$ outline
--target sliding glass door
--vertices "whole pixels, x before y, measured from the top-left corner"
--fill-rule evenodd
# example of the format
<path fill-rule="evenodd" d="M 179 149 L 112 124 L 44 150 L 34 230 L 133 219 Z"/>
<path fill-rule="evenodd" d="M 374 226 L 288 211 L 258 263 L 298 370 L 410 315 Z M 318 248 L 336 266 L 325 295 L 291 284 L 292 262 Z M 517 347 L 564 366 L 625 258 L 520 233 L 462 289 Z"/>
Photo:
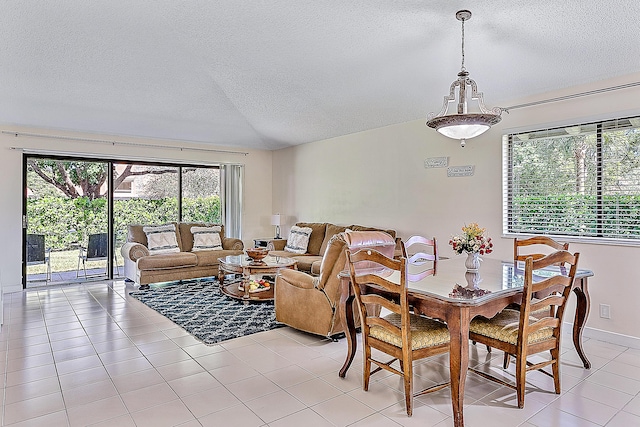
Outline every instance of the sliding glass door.
<path fill-rule="evenodd" d="M 128 224 L 160 224 L 182 220 L 221 224 L 220 171 L 218 167 L 171 165 L 151 163 L 31 156 L 25 156 L 24 249 L 23 286 L 28 287 L 57 283 L 112 278 L 118 278 L 122 272 L 123 262 L 120 250 L 127 239 Z"/>
<path fill-rule="evenodd" d="M 107 167 L 106 162 L 39 157 L 27 157 L 26 162 L 26 194 L 24 223 L 26 248 L 25 285 L 36 286 L 53 282 L 68 281 L 96 276 L 108 277 L 108 241 L 109 229 Z"/>
<path fill-rule="evenodd" d="M 204 222 L 221 224 L 220 176 L 220 168 L 186 167 L 182 169 L 182 221 Z"/>
<path fill-rule="evenodd" d="M 114 190 L 113 199 L 115 246 L 116 255 L 120 256 L 120 248 L 126 241 L 129 224 L 162 224 L 179 220 L 179 166 L 171 166 L 151 165 L 136 163 L 113 163 Z"/>

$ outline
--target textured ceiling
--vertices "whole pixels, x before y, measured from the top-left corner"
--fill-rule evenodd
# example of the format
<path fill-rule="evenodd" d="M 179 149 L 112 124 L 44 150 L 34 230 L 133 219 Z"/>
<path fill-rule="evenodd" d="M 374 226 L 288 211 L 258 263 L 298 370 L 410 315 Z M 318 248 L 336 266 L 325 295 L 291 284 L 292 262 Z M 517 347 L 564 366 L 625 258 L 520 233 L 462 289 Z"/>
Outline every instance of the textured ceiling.
<path fill-rule="evenodd" d="M 376 0 L 120 0 L 98 1 L 76 0 L 2 0 L 0 10 L 0 123 L 211 143 L 216 145 L 275 149 L 422 118 L 430 111 L 439 111 L 441 101 L 460 68 L 460 24 L 454 12 L 467 7 L 474 15 L 466 24 L 466 66 L 490 106 L 504 106 L 511 100 L 548 91 L 640 71 L 639 1 L 545 0 L 528 1 Z"/>

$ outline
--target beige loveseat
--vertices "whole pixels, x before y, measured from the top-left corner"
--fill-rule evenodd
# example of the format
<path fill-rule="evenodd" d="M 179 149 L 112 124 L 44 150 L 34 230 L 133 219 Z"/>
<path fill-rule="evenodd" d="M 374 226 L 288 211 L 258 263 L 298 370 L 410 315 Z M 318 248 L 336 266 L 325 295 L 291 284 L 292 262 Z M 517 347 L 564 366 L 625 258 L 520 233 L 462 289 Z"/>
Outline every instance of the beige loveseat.
<path fill-rule="evenodd" d="M 191 231 L 191 227 L 198 227 L 211 226 L 211 224 L 195 223 L 173 223 L 176 230 L 176 237 L 180 252 L 150 255 L 147 238 L 142 225 L 129 225 L 128 230 L 127 242 L 121 247 L 121 253 L 124 259 L 124 273 L 126 278 L 144 287 L 151 283 L 215 276 L 218 274 L 218 258 L 230 255 L 239 255 L 243 253 L 243 242 L 239 239 L 224 237 L 224 227 L 219 224 L 222 250 L 210 250 L 192 251 L 194 239 Z"/>
<path fill-rule="evenodd" d="M 396 236 L 395 230 L 387 230 L 376 228 L 357 225 L 342 226 L 329 223 L 310 223 L 301 222 L 294 224 L 299 227 L 308 227 L 312 229 L 306 253 L 302 254 L 294 253 L 284 250 L 286 243 L 284 240 L 269 243 L 270 254 L 274 256 L 282 256 L 294 258 L 298 261 L 297 269 L 317 276 L 320 272 L 320 267 L 323 255 L 332 237 L 348 229 L 354 231 L 384 231 L 396 240 L 398 254 L 401 253 L 401 245 Z"/>

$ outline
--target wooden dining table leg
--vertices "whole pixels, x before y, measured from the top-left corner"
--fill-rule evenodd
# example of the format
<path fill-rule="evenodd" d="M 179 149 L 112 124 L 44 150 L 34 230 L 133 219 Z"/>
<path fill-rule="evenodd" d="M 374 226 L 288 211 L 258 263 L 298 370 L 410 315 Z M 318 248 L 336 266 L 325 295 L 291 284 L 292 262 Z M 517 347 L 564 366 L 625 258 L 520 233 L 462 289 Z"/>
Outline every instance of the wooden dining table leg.
<path fill-rule="evenodd" d="M 458 310 L 452 308 L 446 320 L 450 335 L 450 376 L 454 427 L 464 427 L 463 409 L 465 381 L 469 362 L 469 330 L 470 314 L 468 310 L 463 307 L 456 307 Z"/>
<path fill-rule="evenodd" d="M 346 359 L 342 367 L 339 372 L 339 377 L 344 378 L 355 356 L 357 349 L 357 343 L 355 322 L 353 312 L 353 304 L 355 297 L 351 289 L 350 280 L 346 278 L 341 278 L 341 288 L 339 308 L 346 329 L 345 334 L 347 340 L 348 348 Z"/>
<path fill-rule="evenodd" d="M 582 345 L 582 333 L 587 320 L 590 308 L 590 295 L 589 297 L 587 278 L 585 277 L 575 281 L 580 283 L 576 286 L 574 286 L 573 290 L 577 298 L 573 329 L 573 340 L 574 346 L 582 362 L 585 369 L 590 369 L 591 365 L 590 361 L 587 358 Z"/>

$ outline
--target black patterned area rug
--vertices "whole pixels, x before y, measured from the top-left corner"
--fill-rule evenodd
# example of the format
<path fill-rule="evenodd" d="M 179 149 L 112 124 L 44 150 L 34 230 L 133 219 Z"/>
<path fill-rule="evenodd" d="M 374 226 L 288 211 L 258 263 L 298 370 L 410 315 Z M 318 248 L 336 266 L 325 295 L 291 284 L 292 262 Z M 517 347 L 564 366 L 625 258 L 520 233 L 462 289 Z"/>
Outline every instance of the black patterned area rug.
<path fill-rule="evenodd" d="M 273 301 L 257 303 L 246 303 L 226 296 L 220 292 L 218 280 L 213 278 L 205 278 L 160 285 L 151 285 L 150 289 L 133 291 L 129 294 L 168 318 L 204 343 L 210 345 L 223 341 L 284 326 L 276 321 Z"/>

